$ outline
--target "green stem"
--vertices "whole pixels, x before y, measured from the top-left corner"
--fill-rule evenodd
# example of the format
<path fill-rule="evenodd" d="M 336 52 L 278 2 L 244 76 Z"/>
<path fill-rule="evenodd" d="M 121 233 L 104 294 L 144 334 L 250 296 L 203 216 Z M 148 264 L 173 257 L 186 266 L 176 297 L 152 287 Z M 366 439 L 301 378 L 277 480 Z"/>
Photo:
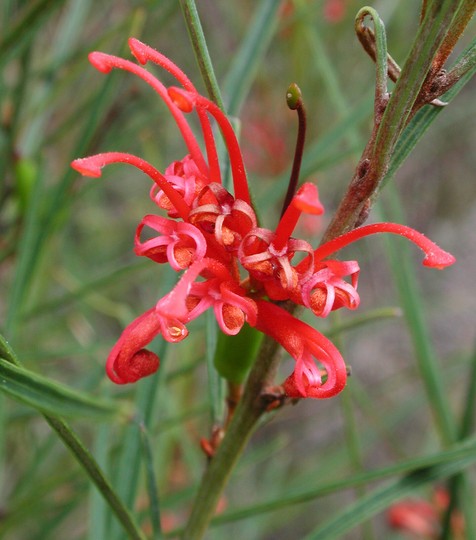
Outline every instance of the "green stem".
<path fill-rule="evenodd" d="M 205 37 L 203 30 L 194 0 L 180 0 L 180 3 L 193 48 L 195 53 L 196 59 L 210 99 L 216 103 L 224 111 L 224 107 L 219 86 L 213 68 Z"/>
<path fill-rule="evenodd" d="M 476 65 L 476 38 L 467 50 L 453 67 L 447 74 L 442 86 L 443 93 L 451 88 L 469 72 L 475 69 Z"/>
<path fill-rule="evenodd" d="M 76 435 L 62 419 L 48 415 L 44 415 L 45 420 L 60 438 L 86 472 L 91 480 L 107 502 L 129 536 L 130 540 L 145 540 L 145 536 L 140 530 L 134 521 L 130 513 L 117 496 L 108 480 L 104 476 L 99 466 L 91 454 Z"/>
<path fill-rule="evenodd" d="M 244 392 L 230 424 L 225 437 L 211 461 L 202 479 L 191 514 L 183 535 L 183 540 L 198 540 L 203 537 L 214 512 L 220 496 L 230 476 L 233 469 L 252 434 L 258 420 L 266 409 L 260 398 L 265 387 L 271 382 L 279 360 L 278 345 L 274 340 L 266 339 L 262 346 L 256 362 L 250 373 Z"/>

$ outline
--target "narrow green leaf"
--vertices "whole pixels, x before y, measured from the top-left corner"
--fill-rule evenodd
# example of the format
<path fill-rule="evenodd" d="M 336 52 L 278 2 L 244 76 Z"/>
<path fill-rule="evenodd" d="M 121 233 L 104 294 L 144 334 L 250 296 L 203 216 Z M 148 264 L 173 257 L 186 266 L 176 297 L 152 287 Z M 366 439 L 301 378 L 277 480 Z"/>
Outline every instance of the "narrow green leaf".
<path fill-rule="evenodd" d="M 0 356 L 11 363 L 15 365 L 19 365 L 19 361 L 13 349 L 8 342 L 4 336 L 0 334 Z"/>
<path fill-rule="evenodd" d="M 335 516 L 322 526 L 319 527 L 306 537 L 305 540 L 334 540 L 385 509 L 390 505 L 402 498 L 411 494 L 417 489 L 423 486 L 446 478 L 472 465 L 476 460 L 476 453 L 467 457 L 442 464 L 420 469 L 409 474 L 391 485 L 376 489 L 369 495 L 346 507 L 346 509 Z"/>
<path fill-rule="evenodd" d="M 460 463 L 464 460 L 476 460 L 476 438 L 473 437 L 451 447 L 450 449 L 426 456 L 414 458 L 383 468 L 348 476 L 341 480 L 337 480 L 322 484 L 311 489 L 294 490 L 271 500 L 257 503 L 233 510 L 229 510 L 214 518 L 211 523 L 213 526 L 249 518 L 254 516 L 288 507 L 297 504 L 308 502 L 331 494 L 336 493 L 402 474 L 411 475 L 420 470 L 426 470 L 432 467 L 439 467 L 454 462 Z M 172 531 L 171 537 L 179 531 Z"/>
<path fill-rule="evenodd" d="M 140 428 L 140 432 L 144 458 L 146 473 L 147 488 L 149 496 L 149 513 L 153 531 L 153 536 L 154 540 L 159 540 L 163 538 L 160 519 L 159 499 L 156 476 L 154 471 L 153 458 L 153 454 L 148 434 L 145 425 L 141 423 Z"/>
<path fill-rule="evenodd" d="M 16 366 L 4 358 L 0 358 L 0 389 L 9 396 L 33 407 L 38 410 L 55 415 L 74 417 L 80 416 L 92 419 L 99 419 L 103 420 L 131 416 L 123 406 L 119 406 L 114 402 L 109 402 L 93 398 L 51 380 L 47 378 Z"/>
<path fill-rule="evenodd" d="M 330 338 L 341 333 L 377 322 L 381 322 L 386 319 L 391 318 L 400 317 L 402 316 L 402 312 L 400 308 L 392 307 L 383 307 L 368 311 L 359 315 L 354 316 L 347 322 L 336 325 L 329 330 L 324 332 L 325 336 Z"/>
<path fill-rule="evenodd" d="M 471 359 L 469 376 L 467 381 L 468 385 L 465 400 L 465 406 L 459 434 L 461 439 L 462 439 L 468 436 L 474 431 L 476 422 L 476 346 L 473 351 Z"/>
<path fill-rule="evenodd" d="M 452 533 L 452 519 L 455 511 L 460 507 L 463 511 L 467 538 L 476 538 L 476 520 L 474 514 L 474 495 L 471 483 L 471 478 L 461 473 L 451 479 L 448 483 L 448 489 L 450 502 L 444 516 L 442 529 L 441 540 L 450 540 Z M 468 436 L 473 432 L 476 413 L 476 348 L 471 359 L 470 370 L 467 382 L 467 387 L 463 415 L 459 432 L 459 438 L 463 439 Z"/>
<path fill-rule="evenodd" d="M 128 507 L 134 507 L 139 485 L 140 470 L 144 460 L 144 456 L 139 423 L 128 425 L 124 433 L 120 454 L 115 462 L 116 469 L 122 472 L 116 477 L 115 488 L 118 494 Z M 161 359 L 162 365 L 156 374 L 140 382 L 136 390 L 135 406 L 146 427 L 150 425 L 155 407 L 158 392 L 165 379 L 165 370 L 163 360 L 168 343 L 162 340 L 158 353 Z M 122 538 L 116 523 L 111 523 L 107 539 L 113 539 Z"/>
<path fill-rule="evenodd" d="M 38 0 L 35 2 L 24 3 L 27 7 L 19 20 L 7 26 L 8 30 L 4 35 L 0 43 L 0 66 L 12 54 L 12 50 L 26 46 L 31 40 L 37 28 L 58 8 L 63 4 L 65 0 Z"/>
<path fill-rule="evenodd" d="M 134 506 L 138 490 L 140 472 L 144 457 L 139 423 L 135 423 L 128 426 L 124 432 L 123 441 L 119 455 L 113 463 L 114 467 L 122 472 L 115 480 L 115 487 L 118 494 L 128 507 Z M 149 428 L 154 416 L 158 395 L 166 380 L 165 358 L 168 344 L 165 340 L 161 340 L 157 352 L 162 365 L 156 374 L 136 384 L 135 408 L 138 412 L 138 416 L 145 426 Z M 171 269 L 164 274 L 159 289 L 159 296 L 172 288 L 177 279 L 176 275 Z M 121 532 L 116 523 L 109 523 L 108 540 L 119 538 Z"/>
<path fill-rule="evenodd" d="M 399 78 L 392 93 L 376 135 L 375 150 L 375 165 L 378 172 L 384 175 L 388 166 L 390 158 L 397 142 L 401 135 L 432 63 L 433 59 L 445 37 L 446 32 L 457 9 L 459 2 L 452 0 L 442 0 L 437 2 L 432 2 L 425 14 L 424 19 L 421 23 L 411 49 L 403 67 Z"/>
<path fill-rule="evenodd" d="M 261 0 L 255 9 L 254 16 L 248 26 L 248 30 L 242 41 L 239 49 L 233 56 L 232 62 L 223 83 L 223 92 L 228 98 L 227 112 L 231 115 L 235 116 L 239 115 L 241 106 L 260 67 L 277 25 L 280 2 L 275 0 Z"/>
<path fill-rule="evenodd" d="M 10 310 L 7 316 L 6 327 L 9 331 L 9 335 L 14 335 L 21 309 L 23 309 L 24 300 L 35 277 L 35 271 L 43 250 L 50 235 L 61 223 L 74 199 L 69 196 L 68 189 L 78 174 L 66 164 L 66 170 L 60 179 L 50 191 L 46 191 L 43 181 L 44 172 L 39 172 L 32 197 L 32 203 L 27 215 L 25 229 L 22 238 L 19 243 L 19 251 L 17 268 L 9 300 Z M 117 74 L 113 73 L 106 78 L 101 88 L 95 97 L 81 134 L 78 138 L 78 143 L 72 154 L 72 158 L 84 155 L 95 134 L 97 129 L 113 102 L 112 96 L 116 91 Z M 40 216 L 39 201 L 46 202 L 46 207 Z"/>
<path fill-rule="evenodd" d="M 112 511 L 119 521 L 131 540 L 145 540 L 145 536 L 136 524 L 131 514 L 121 501 L 101 470 L 94 458 L 77 436 L 62 419 L 45 415 L 46 420 L 52 429 L 53 429 L 83 468 L 91 480 L 108 503 Z"/>
<path fill-rule="evenodd" d="M 127 278 L 131 279 L 131 274 L 140 272 L 150 268 L 150 261 L 147 260 L 138 262 L 117 268 L 89 282 L 86 282 L 76 289 L 65 293 L 32 308 L 22 315 L 22 320 L 26 320 L 43 315 L 46 313 L 51 313 L 59 309 L 63 309 L 67 306 L 84 298 L 91 294 L 97 294 L 97 290 L 102 290 L 107 286 L 113 284 L 117 286 L 121 280 Z"/>
<path fill-rule="evenodd" d="M 367 30 L 364 24 L 365 17 L 371 17 L 373 22 L 375 31 L 376 71 L 376 95 L 375 93 L 376 104 L 380 105 L 379 100 L 383 98 L 387 91 L 387 51 L 385 27 L 377 12 L 372 7 L 363 7 L 358 13 L 355 19 L 355 30 L 358 35 L 367 31 Z"/>
<path fill-rule="evenodd" d="M 304 31 L 312 53 L 315 67 L 322 79 L 327 91 L 326 97 L 330 104 L 336 112 L 338 119 L 346 118 L 349 114 L 350 105 L 348 97 L 344 93 L 340 78 L 337 72 L 336 65 L 322 39 L 322 28 L 311 23 L 311 21 L 306 19 L 304 26 Z M 345 132 L 345 137 L 355 153 L 359 152 L 364 144 L 361 135 L 359 134 L 357 121 L 349 124 Z M 322 139 L 322 137 L 318 137 L 318 144 Z M 306 167 L 303 162 L 303 171 Z M 307 155 L 311 154 L 308 150 Z"/>
<path fill-rule="evenodd" d="M 36 175 L 31 181 L 33 185 L 29 199 L 30 203 L 26 208 L 25 221 L 21 237 L 18 243 L 18 248 L 17 261 L 13 283 L 9 292 L 8 301 L 8 309 L 4 327 L 7 334 L 11 336 L 15 336 L 17 325 L 24 299 L 28 291 L 28 286 L 34 274 L 32 271 L 33 266 L 32 261 L 39 259 L 39 254 L 35 249 L 35 238 L 41 228 L 40 221 L 40 217 L 41 201 L 43 201 L 45 196 L 45 174 L 43 168 L 40 166 L 35 169 Z"/>
<path fill-rule="evenodd" d="M 130 539 L 137 540 L 145 540 L 144 534 L 138 528 L 129 512 L 112 487 L 94 458 L 78 437 L 58 413 L 58 409 L 56 409 L 53 414 L 42 413 L 47 422 L 70 451 L 107 502 L 112 511 L 126 532 L 127 531 Z M 15 353 L 4 337 L 0 335 L 0 353 L 5 359 L 0 361 L 18 369 L 22 369 L 19 361 Z M 64 410 L 60 409 L 61 415 Z"/>
<path fill-rule="evenodd" d="M 209 97 L 213 101 L 223 110 L 223 102 L 220 89 L 216 77 L 203 30 L 194 0 L 180 0 L 180 3 L 184 18 L 200 71 L 208 93 Z"/>
<path fill-rule="evenodd" d="M 107 528 L 109 521 L 109 508 L 106 501 L 92 484 L 90 490 L 88 504 L 89 511 L 88 514 L 88 533 L 87 540 L 104 540 L 107 536 Z M 112 425 L 108 423 L 102 423 L 99 427 L 95 436 L 93 452 L 99 466 L 108 473 L 110 472 L 109 463 L 109 455 L 112 436 Z"/>

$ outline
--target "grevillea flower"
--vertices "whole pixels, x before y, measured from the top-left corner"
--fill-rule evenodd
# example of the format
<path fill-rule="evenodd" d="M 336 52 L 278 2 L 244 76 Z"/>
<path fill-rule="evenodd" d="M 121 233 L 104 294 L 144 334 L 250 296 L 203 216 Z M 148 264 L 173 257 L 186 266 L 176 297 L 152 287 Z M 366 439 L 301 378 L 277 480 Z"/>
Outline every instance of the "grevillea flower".
<path fill-rule="evenodd" d="M 188 336 L 187 324 L 209 308 L 213 310 L 221 331 L 229 335 L 237 335 L 246 323 L 279 342 L 295 361 L 295 368 L 281 386 L 289 397 L 327 398 L 336 395 L 345 387 L 347 372 L 344 360 L 335 346 L 315 329 L 277 305 L 277 301 L 289 301 L 309 309 L 318 317 L 325 317 L 333 310 L 341 308 L 357 309 L 360 300 L 357 292 L 359 269 L 358 261 L 341 261 L 328 258 L 348 244 L 368 235 L 385 232 L 405 236 L 425 252 L 424 266 L 439 268 L 451 265 L 455 259 L 421 234 L 403 225 L 380 223 L 360 227 L 314 249 L 309 242 L 292 236 L 301 215 L 320 215 L 324 212 L 314 183 L 304 183 L 291 197 L 274 231 L 260 226 L 249 192 L 248 181 L 239 144 L 228 118 L 214 103 L 198 93 L 188 77 L 169 59 L 136 39 L 129 39 L 129 45 L 139 64 L 97 51 L 88 55 L 92 65 L 105 74 L 117 68 L 134 74 L 151 86 L 169 109 L 187 146 L 188 154 L 169 165 L 163 173 L 146 161 L 131 154 L 109 152 L 75 160 L 71 166 L 85 176 L 99 177 L 104 166 L 113 163 L 126 163 L 139 169 L 152 180 L 151 199 L 165 215 L 146 215 L 138 226 L 135 237 L 135 253 L 160 264 L 168 263 L 176 272 L 184 272 L 173 289 L 127 327 L 112 350 L 107 361 L 107 374 L 117 384 L 129 383 L 151 374 L 159 367 L 159 358 L 145 348 L 157 335 L 172 343 L 184 340 Z M 233 181 L 233 194 L 226 189 L 222 181 L 212 122 L 216 122 L 226 144 Z M 148 62 L 153 62 L 169 72 L 178 84 L 168 88 L 143 67 Z M 196 112 L 201 127 L 202 145 L 194 134 L 186 117 Z"/>
<path fill-rule="evenodd" d="M 392 505 L 387 512 L 387 520 L 389 525 L 394 529 L 410 534 L 415 538 L 431 540 L 436 539 L 441 537 L 441 524 L 449 505 L 450 499 L 448 492 L 445 488 L 437 487 L 431 497 L 431 501 L 419 498 L 411 498 L 402 500 Z M 455 540 L 459 539 L 462 540 L 466 538 L 465 525 L 462 514 L 457 510 L 452 512 L 451 521 L 451 538 Z"/>

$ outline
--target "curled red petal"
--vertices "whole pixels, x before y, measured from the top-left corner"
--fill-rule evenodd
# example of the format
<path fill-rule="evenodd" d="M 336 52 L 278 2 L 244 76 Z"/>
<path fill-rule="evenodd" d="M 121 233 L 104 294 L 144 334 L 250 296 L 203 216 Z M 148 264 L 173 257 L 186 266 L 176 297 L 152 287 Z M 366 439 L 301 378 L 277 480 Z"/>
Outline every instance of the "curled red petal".
<path fill-rule="evenodd" d="M 132 356 L 127 358 L 120 356 L 116 361 L 114 369 L 116 374 L 121 380 L 121 384 L 129 383 L 133 383 L 156 372 L 160 364 L 158 356 L 154 353 L 145 349 L 141 349 Z"/>
<path fill-rule="evenodd" d="M 152 352 L 148 351 L 144 348 L 161 330 L 162 322 L 161 317 L 153 307 L 134 320 L 123 332 L 121 336 L 109 354 L 106 365 L 106 371 L 110 379 L 117 384 L 124 384 L 134 382 L 142 378 L 152 374 L 158 369 L 160 362 L 158 356 Z"/>
<path fill-rule="evenodd" d="M 327 338 L 305 323 L 297 319 L 283 309 L 274 304 L 261 300 L 257 300 L 258 314 L 256 328 L 279 342 L 297 362 L 294 372 L 285 382 L 285 389 L 288 396 L 293 397 L 307 397 L 321 399 L 335 396 L 344 389 L 347 377 L 347 371 L 344 360 L 336 347 Z M 314 359 L 325 368 L 326 379 L 323 383 L 319 368 Z"/>
<path fill-rule="evenodd" d="M 204 258 L 206 251 L 206 242 L 201 232 L 194 226 L 188 223 L 176 222 L 160 216 L 152 215 L 148 215 L 143 218 L 136 231 L 135 240 L 135 253 L 140 256 L 146 256 L 157 262 L 162 263 L 168 261 L 174 270 L 179 271 L 188 267 L 194 262 Z M 140 238 L 144 225 L 160 233 L 160 235 L 148 240 L 142 242 Z"/>

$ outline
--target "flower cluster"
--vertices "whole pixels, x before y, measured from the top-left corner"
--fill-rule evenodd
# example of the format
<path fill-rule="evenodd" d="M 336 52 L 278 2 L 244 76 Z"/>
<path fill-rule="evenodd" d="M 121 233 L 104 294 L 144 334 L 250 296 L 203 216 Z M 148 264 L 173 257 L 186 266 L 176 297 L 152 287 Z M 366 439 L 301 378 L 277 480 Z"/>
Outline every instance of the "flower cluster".
<path fill-rule="evenodd" d="M 307 241 L 291 236 L 301 214 L 320 215 L 323 211 L 315 184 L 305 183 L 297 190 L 274 231 L 260 226 L 250 196 L 241 150 L 229 120 L 215 104 L 198 93 L 188 77 L 170 60 L 155 50 L 135 39 L 129 39 L 132 53 L 140 64 L 154 62 L 175 77 L 178 86 L 166 87 L 142 66 L 124 59 L 99 52 L 90 53 L 89 58 L 93 66 L 105 74 L 116 68 L 135 74 L 151 86 L 169 109 L 184 139 L 189 153 L 182 159 L 174 162 L 162 173 L 141 158 L 125 153 L 110 152 L 75 160 L 71 166 L 85 176 L 99 177 L 103 166 L 113 163 L 127 163 L 141 170 L 152 179 L 151 200 L 168 216 L 146 215 L 138 226 L 135 237 L 135 253 L 161 264 L 168 263 L 175 271 L 183 273 L 173 289 L 127 327 L 107 359 L 107 374 L 117 384 L 130 383 L 155 372 L 159 365 L 158 356 L 144 348 L 158 335 L 170 342 L 179 342 L 188 336 L 187 324 L 212 307 L 221 331 L 231 336 L 239 333 L 245 323 L 270 336 L 284 347 L 295 360 L 295 369 L 283 384 L 287 396 L 323 398 L 333 396 L 342 390 L 346 381 L 346 366 L 338 350 L 326 337 L 279 306 L 277 302 L 287 301 L 308 308 L 318 317 L 325 317 L 333 310 L 341 308 L 356 309 L 359 304 L 358 286 L 359 266 L 357 262 L 328 259 L 331 255 L 355 240 L 375 233 L 386 232 L 406 236 L 425 252 L 424 265 L 441 268 L 453 263 L 455 259 L 419 233 L 402 225 L 382 223 L 363 226 L 322 245 L 315 250 Z M 223 186 L 212 121 L 216 122 L 226 143 L 233 181 L 233 195 Z M 194 110 L 200 123 L 203 140 L 200 146 L 186 118 Z"/>

